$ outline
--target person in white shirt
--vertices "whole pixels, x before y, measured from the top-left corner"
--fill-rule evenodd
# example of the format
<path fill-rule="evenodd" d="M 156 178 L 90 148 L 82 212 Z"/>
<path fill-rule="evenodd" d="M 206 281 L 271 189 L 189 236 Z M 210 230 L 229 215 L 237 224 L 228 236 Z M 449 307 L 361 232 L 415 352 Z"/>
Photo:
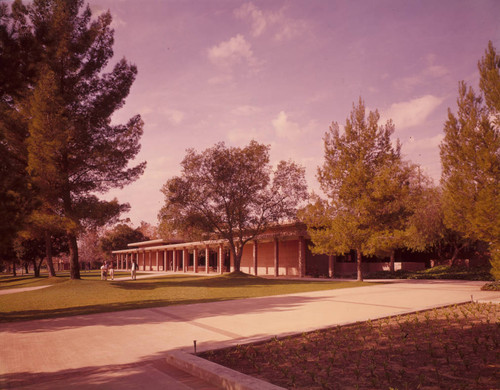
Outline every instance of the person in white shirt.
<path fill-rule="evenodd" d="M 137 265 L 135 261 L 133 261 L 131 267 L 131 278 L 132 280 L 136 280 L 136 274 L 138 266 Z"/>
<path fill-rule="evenodd" d="M 114 280 L 114 266 L 113 262 L 111 262 L 109 268 L 109 274 L 111 278 L 111 280 Z"/>

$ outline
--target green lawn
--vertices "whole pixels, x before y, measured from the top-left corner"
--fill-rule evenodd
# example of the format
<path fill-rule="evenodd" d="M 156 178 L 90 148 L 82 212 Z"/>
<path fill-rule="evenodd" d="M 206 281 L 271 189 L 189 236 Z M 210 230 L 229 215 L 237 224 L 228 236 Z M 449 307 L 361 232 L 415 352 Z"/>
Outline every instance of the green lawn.
<path fill-rule="evenodd" d="M 16 288 L 33 287 L 60 283 L 68 280 L 69 276 L 69 271 L 58 271 L 56 278 L 48 278 L 48 273 L 41 273 L 41 277 L 36 278 L 31 274 L 23 274 L 25 275 L 18 274 L 15 278 L 10 274 L 8 275 L 4 274 L 0 275 L 0 291 L 5 289 Z M 90 271 L 80 271 L 82 279 L 87 280 L 100 280 L 100 270 L 94 270 Z M 130 272 L 120 271 L 115 271 L 115 278 L 130 276 Z M 139 276 L 142 273 L 138 273 Z"/>
<path fill-rule="evenodd" d="M 303 292 L 371 285 L 373 283 L 357 282 L 294 281 L 228 274 L 223 276 L 209 277 L 182 275 L 161 276 L 133 281 L 101 281 L 97 272 L 89 274 L 82 273 L 82 280 L 69 280 L 66 276 L 53 279 L 44 278 L 40 280 L 33 278 L 19 277 L 12 281 L 6 276 L 0 277 L 0 286 L 21 287 L 28 287 L 55 282 L 52 286 L 37 291 L 0 295 L 0 322 L 18 321 L 75 315 L 181 304 L 198 303 Z"/>

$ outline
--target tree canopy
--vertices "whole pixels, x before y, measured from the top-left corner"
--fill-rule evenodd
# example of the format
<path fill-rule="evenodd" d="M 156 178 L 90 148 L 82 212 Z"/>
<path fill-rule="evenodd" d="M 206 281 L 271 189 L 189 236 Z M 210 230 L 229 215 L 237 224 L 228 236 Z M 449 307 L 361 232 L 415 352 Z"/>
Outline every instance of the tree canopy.
<path fill-rule="evenodd" d="M 129 243 L 136 242 L 144 241 L 150 239 L 150 237 L 146 236 L 141 232 L 140 228 L 133 229 L 129 225 L 125 224 L 118 224 L 111 229 L 106 231 L 99 240 L 99 245 L 101 249 L 104 253 L 109 253 L 114 250 L 118 250 L 126 248 Z"/>
<path fill-rule="evenodd" d="M 466 238 L 473 240 L 482 240 L 490 244 L 493 254 L 499 253 L 500 237 L 500 71 L 500 57 L 490 41 L 484 56 L 478 63 L 480 78 L 480 94 L 476 93 L 472 87 L 468 87 L 463 81 L 459 83 L 458 109 L 455 115 L 449 108 L 444 130 L 445 136 L 440 146 L 442 169 L 443 207 L 445 225 L 459 232 Z M 498 266 L 496 277 L 500 277 L 500 263 Z"/>
<path fill-rule="evenodd" d="M 293 162 L 280 161 L 274 171 L 270 163 L 269 152 L 270 147 L 252 140 L 245 148 L 227 147 L 224 143 L 220 143 L 199 153 L 192 149 L 188 150 L 186 156 L 182 162 L 182 174 L 168 180 L 162 189 L 165 199 L 165 204 L 158 215 L 164 232 L 194 237 L 218 237 L 228 240 L 234 259 L 235 269 L 239 272 L 243 246 L 271 226 L 280 222 L 293 220 L 296 216 L 296 207 L 307 198 L 307 188 L 304 169 Z"/>
<path fill-rule="evenodd" d="M 0 253 L 7 257 L 12 253 L 14 240 L 26 217 L 32 208 L 31 200 L 33 193 L 30 187 L 26 172 L 26 148 L 24 141 L 27 135 L 27 130 L 19 109 L 19 104 L 28 91 L 27 87 L 33 82 L 35 75 L 31 60 L 34 37 L 27 23 L 27 8 L 18 1 L 14 1 L 9 9 L 7 3 L 0 3 L 0 156 L 0 213 Z"/>
<path fill-rule="evenodd" d="M 317 177 L 327 200 L 317 197 L 315 202 L 309 205 L 299 215 L 308 224 L 308 230 L 314 245 L 312 249 L 314 253 L 343 254 L 355 249 L 357 253 L 358 280 L 362 280 L 361 260 L 363 255 L 371 255 L 383 250 L 390 250 L 400 245 L 398 235 L 404 228 L 404 218 L 408 212 L 406 199 L 408 196 L 411 167 L 401 161 L 399 140 L 394 145 L 390 139 L 395 129 L 392 121 L 379 125 L 380 114 L 376 111 L 366 114 L 364 102 L 360 97 L 358 105 L 354 105 L 342 132 L 338 123 L 334 122 L 324 137 L 325 159 L 323 166 L 318 168 Z"/>
<path fill-rule="evenodd" d="M 109 202 L 99 200 L 96 195 L 115 187 L 122 187 L 137 179 L 145 169 L 145 163 L 129 166 L 139 151 L 143 125 L 140 115 L 134 116 L 124 125 L 111 124 L 111 115 L 123 106 L 137 73 L 137 68 L 122 58 L 109 73 L 104 73 L 113 54 L 113 31 L 110 26 L 112 19 L 108 11 L 94 20 L 89 6 L 83 7 L 83 0 L 37 0 L 26 7 L 19 1 L 13 2 L 10 15 L 2 6 L 0 31 L 3 45 L 9 48 L 8 53 L 24 74 L 12 81 L 19 89 L 7 86 L 2 93 L 2 135 L 8 150 L 25 165 L 29 183 L 33 187 L 40 206 L 37 214 L 56 221 L 66 232 L 70 250 L 71 278 L 79 278 L 77 237 L 86 225 L 102 224 L 129 207 L 114 201 Z M 16 74 L 20 73 L 2 61 L 1 67 Z M 33 223 L 40 223 L 32 218 Z"/>

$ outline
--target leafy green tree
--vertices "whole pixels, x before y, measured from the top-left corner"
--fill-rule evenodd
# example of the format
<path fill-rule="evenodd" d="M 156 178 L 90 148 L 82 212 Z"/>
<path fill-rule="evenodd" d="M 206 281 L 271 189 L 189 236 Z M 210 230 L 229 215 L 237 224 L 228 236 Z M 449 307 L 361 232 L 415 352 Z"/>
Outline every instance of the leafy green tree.
<path fill-rule="evenodd" d="M 482 240 L 489 243 L 493 256 L 493 272 L 496 272 L 496 279 L 500 276 L 500 259 L 495 260 L 495 250 L 500 244 L 500 115 L 500 58 L 490 41 L 484 57 L 479 61 L 481 95 L 477 93 L 463 82 L 459 82 L 459 96 L 457 100 L 458 110 L 456 115 L 448 109 L 448 118 L 444 127 L 445 136 L 440 146 L 442 169 L 442 176 L 444 221 L 446 226 L 457 231 L 469 240 Z"/>
<path fill-rule="evenodd" d="M 103 252 L 108 254 L 112 251 L 126 248 L 129 243 L 149 240 L 150 238 L 142 233 L 141 227 L 134 229 L 126 224 L 118 224 L 111 229 L 105 232 L 99 240 L 99 246 Z"/>
<path fill-rule="evenodd" d="M 384 125 L 378 125 L 380 116 L 377 111 L 366 114 L 364 102 L 360 98 L 357 106 L 353 105 L 353 109 L 342 132 L 338 123 L 334 122 L 324 137 L 325 153 L 325 161 L 322 167 L 318 168 L 318 180 L 328 200 L 316 198 L 315 202 L 304 209 L 300 216 L 308 226 L 308 230 L 314 245 L 312 249 L 314 253 L 344 254 L 353 249 L 357 252 L 357 280 L 363 280 L 361 265 L 363 255 L 371 255 L 381 250 L 393 248 L 397 243 L 396 239 L 387 239 L 396 235 L 403 226 L 400 220 L 404 219 L 406 213 L 404 201 L 408 178 L 408 172 L 401 161 L 399 140 L 394 146 L 390 138 L 395 129 L 391 120 Z M 384 236 L 387 240 L 379 240 Z"/>
<path fill-rule="evenodd" d="M 159 236 L 158 227 L 150 224 L 150 223 L 141 220 L 140 225 L 137 229 L 139 231 L 143 234 L 144 237 L 148 237 L 149 240 L 152 240 L 160 238 Z"/>
<path fill-rule="evenodd" d="M 23 262 L 32 263 L 35 277 L 40 277 L 40 269 L 44 260 L 47 260 L 46 245 L 46 237 L 42 236 L 38 238 L 23 238 L 20 236 L 16 239 L 15 248 L 17 258 Z M 63 253 L 68 253 L 68 248 L 67 241 L 64 235 L 60 235 L 51 237 L 51 255 L 56 256 Z"/>
<path fill-rule="evenodd" d="M 451 260 L 451 264 L 454 264 L 462 250 L 472 245 L 476 242 L 465 238 L 460 233 L 447 227 L 444 222 L 444 216 L 442 202 L 442 189 L 426 179 L 415 195 L 413 200 L 414 208 L 414 213 L 409 217 L 406 242 L 406 248 L 417 251 L 422 251 L 433 250 L 440 260 Z"/>
<path fill-rule="evenodd" d="M 11 22 L 12 37 L 18 37 L 27 26 L 35 40 L 30 55 L 36 74 L 29 95 L 14 102 L 18 113 L 23 111 L 28 135 L 22 141 L 26 147 L 26 157 L 30 179 L 33 183 L 44 215 L 58 216 L 67 236 L 70 250 L 70 263 L 71 279 L 79 278 L 79 271 L 77 237 L 87 226 L 106 222 L 128 207 L 115 201 L 107 202 L 99 200 L 95 194 L 102 193 L 114 187 L 121 187 L 137 179 L 144 172 L 145 162 L 129 168 L 128 164 L 139 152 L 143 123 L 140 116 L 133 117 L 124 125 L 112 125 L 110 118 L 114 111 L 122 107 L 137 73 L 137 68 L 122 58 L 109 73 L 103 73 L 112 55 L 113 31 L 110 27 L 112 18 L 109 12 L 101 15 L 94 21 L 89 7 L 82 8 L 83 0 L 37 0 L 27 7 L 28 22 L 24 24 Z"/>
<path fill-rule="evenodd" d="M 417 230 L 411 223 L 413 215 L 417 212 L 419 197 L 421 191 L 418 178 L 421 174 L 418 166 L 396 159 L 390 167 L 385 167 L 373 180 L 369 187 L 368 191 L 372 191 L 372 198 L 379 207 L 373 210 L 375 221 L 372 225 L 374 229 L 366 244 L 367 249 L 366 253 L 383 257 L 390 256 L 390 271 L 394 271 L 396 250 L 411 247 Z M 385 197 L 376 196 L 381 192 L 385 194 Z"/>
<path fill-rule="evenodd" d="M 213 234 L 228 241 L 234 260 L 235 270 L 239 272 L 243 247 L 273 224 L 295 219 L 297 206 L 308 197 L 304 169 L 293 162 L 281 161 L 273 172 L 269 159 L 269 146 L 252 141 L 245 148 L 227 147 L 222 142 L 200 153 L 190 149 L 182 162 L 182 174 L 168 180 L 162 189 L 165 199 L 165 204 L 159 214 L 163 232 L 168 231 L 182 235 L 200 236 Z"/>
<path fill-rule="evenodd" d="M 436 186 L 431 179 L 422 173 L 418 166 L 416 175 L 413 179 L 414 182 L 412 187 L 414 188 L 410 201 L 411 201 L 413 211 L 408 219 L 408 226 L 407 233 L 406 248 L 417 251 L 424 251 L 433 247 L 443 239 L 444 224 L 443 219 L 441 201 L 441 192 L 440 187 Z"/>

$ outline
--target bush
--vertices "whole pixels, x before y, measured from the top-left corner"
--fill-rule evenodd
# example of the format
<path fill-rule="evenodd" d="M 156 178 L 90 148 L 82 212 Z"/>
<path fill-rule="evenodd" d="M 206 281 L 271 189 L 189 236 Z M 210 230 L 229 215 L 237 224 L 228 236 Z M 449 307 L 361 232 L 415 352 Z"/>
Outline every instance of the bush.
<path fill-rule="evenodd" d="M 453 267 L 445 265 L 441 265 L 435 267 L 419 271 L 405 271 L 399 270 L 394 272 L 384 271 L 370 274 L 367 278 L 396 279 L 432 279 L 471 280 L 479 281 L 483 280 L 487 281 L 494 280 L 490 272 L 490 267 L 473 267 L 469 268 L 461 266 L 457 266 Z"/>
<path fill-rule="evenodd" d="M 495 282 L 488 283 L 482 286 L 481 289 L 481 290 L 486 291 L 500 291 L 500 281 L 493 281 Z"/>

